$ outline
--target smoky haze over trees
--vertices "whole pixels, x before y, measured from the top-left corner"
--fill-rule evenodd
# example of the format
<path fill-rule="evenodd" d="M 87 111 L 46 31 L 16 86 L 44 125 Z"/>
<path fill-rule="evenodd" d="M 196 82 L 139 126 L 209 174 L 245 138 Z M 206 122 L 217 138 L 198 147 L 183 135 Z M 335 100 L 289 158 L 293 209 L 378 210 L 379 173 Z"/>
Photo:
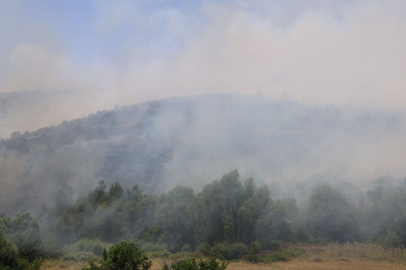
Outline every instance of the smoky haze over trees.
<path fill-rule="evenodd" d="M 285 243 L 317 243 L 359 241 L 389 247 L 399 247 L 406 244 L 406 165 L 406 100 L 405 87 L 406 39 L 405 0 L 285 1 L 241 0 L 152 1 L 4 1 L 0 1 L 0 32 L 3 38 L 0 44 L 0 255 L 7 259 L 7 267 L 22 269 L 37 258 L 66 253 L 89 252 L 99 256 L 103 248 L 127 239 L 148 251 L 163 255 L 173 252 L 195 250 L 205 255 L 233 259 L 278 247 Z"/>
<path fill-rule="evenodd" d="M 36 211 L 44 204 L 51 206 L 57 190 L 69 184 L 73 189 L 72 197 L 76 198 L 88 191 L 101 179 L 105 179 L 108 183 L 117 182 L 127 188 L 137 183 L 143 192 L 158 192 L 167 190 L 178 184 L 200 189 L 213 178 L 237 167 L 246 178 L 252 176 L 261 183 L 270 184 L 276 197 L 294 197 L 301 203 L 305 203 L 314 184 L 330 182 L 340 186 L 354 199 L 359 200 L 371 181 L 386 175 L 395 177 L 389 185 L 396 185 L 406 174 L 399 161 L 389 162 L 401 154 L 395 147 L 403 145 L 405 130 L 405 117 L 401 114 L 378 112 L 344 112 L 332 107 L 303 106 L 293 101 L 277 101 L 257 95 L 251 96 L 229 95 L 210 95 L 204 96 L 165 99 L 98 112 L 87 117 L 70 121 L 64 121 L 61 125 L 48 127 L 30 132 L 14 132 L 10 138 L 1 141 L 0 165 L 2 169 L 1 212 L 11 214 L 28 210 Z M 364 166 L 370 166 L 371 170 L 364 170 Z"/>
<path fill-rule="evenodd" d="M 11 217 L 0 215 L 0 252 L 12 265 L 19 255 L 30 262 L 40 256 L 48 256 L 58 250 L 70 254 L 81 252 L 89 252 L 101 256 L 102 248 L 124 240 L 132 242 L 154 256 L 167 256 L 172 252 L 185 252 L 194 250 L 205 255 L 229 260 L 238 259 L 250 254 L 256 254 L 262 250 L 274 249 L 286 242 L 320 244 L 333 242 L 364 241 L 375 243 L 385 248 L 399 247 L 406 243 L 406 235 L 403 228 L 406 223 L 405 204 L 406 193 L 405 184 L 387 190 L 381 186 L 367 191 L 365 200 L 356 204 L 339 189 L 327 184 L 321 184 L 312 190 L 307 206 L 299 206 L 294 198 L 274 199 L 268 186 L 257 186 L 253 177 L 242 180 L 237 170 L 233 170 L 208 184 L 198 193 L 189 187 L 177 186 L 164 193 L 156 194 L 142 193 L 137 184 L 125 189 L 118 183 L 107 185 L 103 179 L 87 194 L 72 202 L 72 188 L 67 185 L 58 191 L 55 206 L 48 208 L 44 207 L 36 219 L 28 212 Z"/>

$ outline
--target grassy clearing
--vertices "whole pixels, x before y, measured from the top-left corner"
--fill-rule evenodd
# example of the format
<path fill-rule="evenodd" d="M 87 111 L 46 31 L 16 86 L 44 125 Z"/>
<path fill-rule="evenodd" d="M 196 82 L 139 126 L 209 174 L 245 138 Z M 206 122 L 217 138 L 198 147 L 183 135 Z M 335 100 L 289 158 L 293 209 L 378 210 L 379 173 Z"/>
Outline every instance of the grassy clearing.
<path fill-rule="evenodd" d="M 369 262 L 361 261 L 353 261 L 349 262 L 333 260 L 325 260 L 320 262 L 316 262 L 308 261 L 300 259 L 294 259 L 287 262 L 281 262 L 269 264 L 252 264 L 245 262 L 238 262 L 230 263 L 227 270 L 280 270 L 306 269 L 321 269 L 342 270 L 349 269 L 353 270 L 364 269 L 376 270 L 381 269 L 395 270 L 406 269 L 406 266 L 397 264 L 389 263 L 378 263 L 370 261 Z"/>
<path fill-rule="evenodd" d="M 73 261 L 55 260 L 47 260 L 49 261 L 45 261 L 41 267 L 41 270 L 57 270 L 61 269 L 68 270 L 80 270 L 86 265 L 83 263 L 81 263 Z"/>
<path fill-rule="evenodd" d="M 349 243 L 345 244 L 331 244 L 324 246 L 312 246 L 308 245 L 292 246 L 280 251 L 270 253 L 265 256 L 269 258 L 262 263 L 250 263 L 245 260 L 233 261 L 228 265 L 227 270 L 242 270 L 305 269 L 369 269 L 373 270 L 384 269 L 394 270 L 401 269 L 406 269 L 406 250 L 399 248 L 389 248 L 385 249 L 375 245 L 356 243 Z M 66 259 L 47 261 L 42 265 L 41 270 L 55 270 L 59 269 L 72 270 L 79 270 L 87 264 L 85 262 L 77 261 L 68 261 Z M 194 253 L 188 252 L 176 254 L 163 258 L 151 258 L 153 264 L 151 270 L 161 270 L 165 262 L 170 263 L 191 257 L 196 257 Z M 284 256 L 289 258 L 281 261 L 271 259 L 279 256 Z"/>
<path fill-rule="evenodd" d="M 232 262 L 228 265 L 227 270 L 272 270 L 309 269 L 326 269 L 337 270 L 354 269 L 352 270 L 363 269 L 377 270 L 381 269 L 396 270 L 406 269 L 406 266 L 401 264 L 367 261 L 352 261 L 348 262 L 331 259 L 326 259 L 319 262 L 303 260 L 304 259 L 296 258 L 286 262 L 281 262 L 269 264 L 252 264 L 244 261 Z M 83 265 L 73 262 L 69 264 L 57 262 L 45 262 L 41 269 L 56 270 L 62 269 L 67 270 L 82 270 Z M 151 270 L 158 270 L 162 269 L 163 263 L 163 259 L 159 260 L 155 260 Z"/>
<path fill-rule="evenodd" d="M 406 249 L 398 247 L 390 248 L 384 248 L 380 246 L 374 244 L 370 244 L 360 243 L 355 242 L 355 243 L 338 244 L 336 243 L 325 246 L 325 252 L 331 257 L 337 257 L 354 258 L 367 260 L 371 260 L 379 262 L 401 262 L 406 263 Z"/>

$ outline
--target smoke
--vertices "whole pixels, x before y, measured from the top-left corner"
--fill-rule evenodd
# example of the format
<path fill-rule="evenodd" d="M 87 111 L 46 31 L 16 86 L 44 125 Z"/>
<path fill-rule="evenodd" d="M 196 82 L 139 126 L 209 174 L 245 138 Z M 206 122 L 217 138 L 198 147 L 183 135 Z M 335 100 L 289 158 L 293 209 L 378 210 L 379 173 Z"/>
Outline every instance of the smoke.
<path fill-rule="evenodd" d="M 169 95 L 182 95 L 216 93 L 240 93 L 251 94 L 260 91 L 264 94 L 275 97 L 285 90 L 297 101 L 308 104 L 336 104 L 389 109 L 402 109 L 405 97 L 402 90 L 405 84 L 403 62 L 406 56 L 402 49 L 405 45 L 404 20 L 401 10 L 405 4 L 400 1 L 354 1 L 341 8 L 338 18 L 323 8 L 302 7 L 290 22 L 282 26 L 271 14 L 276 4 L 267 5 L 260 1 L 249 2 L 239 1 L 238 4 L 226 2 L 207 2 L 199 8 L 196 34 L 189 35 L 186 41 L 181 38 L 178 44 L 180 48 L 163 50 L 162 55 L 151 53 L 148 45 L 142 49 L 151 54 L 149 61 L 141 60 L 138 52 L 128 53 L 125 68 L 116 81 L 116 91 L 135 92 L 144 100 L 148 98 L 154 99 Z M 153 12 L 142 22 L 125 21 L 133 12 L 119 13 L 109 6 L 113 14 L 123 19 L 123 24 L 137 29 L 143 25 L 148 29 L 161 28 L 162 20 L 175 27 L 164 28 L 162 36 L 166 37 L 190 31 L 177 21 L 189 23 L 187 14 L 166 9 L 160 11 L 166 15 L 165 20 Z M 154 45 L 161 42 L 151 37 L 144 37 Z M 129 39 L 131 44 L 143 44 L 137 40 Z M 110 24 L 113 29 L 119 29 L 116 22 Z M 263 8 L 261 15 L 256 8 Z M 170 41 L 162 44 L 174 44 Z"/>
<path fill-rule="evenodd" d="M 24 165 L 25 163 L 23 158 L 19 158 L 16 153 L 12 153 L 7 157 L 0 156 L 0 187 L 1 185 L 0 194 L 0 204 L 4 206 L 11 206 L 9 199 L 10 199 L 9 194 L 16 194 L 20 187 L 21 182 L 16 180 L 20 178 L 24 171 Z"/>
<path fill-rule="evenodd" d="M 172 159 L 165 167 L 165 181 L 169 187 L 179 184 L 200 188 L 209 181 L 219 176 L 222 172 L 238 168 L 244 177 L 255 176 L 257 180 L 267 183 L 275 182 L 294 185 L 315 179 L 331 182 L 347 181 L 366 189 L 366 184 L 379 177 L 387 175 L 400 179 L 405 177 L 406 171 L 402 163 L 406 144 L 405 138 L 405 114 L 364 113 L 348 111 L 344 113 L 332 107 L 306 107 L 293 102 L 280 102 L 265 98 L 261 95 L 249 96 L 240 96 L 226 95 L 215 98 L 200 97 L 199 102 L 194 103 L 195 110 L 193 114 L 188 114 L 190 125 L 183 132 L 184 136 L 176 149 Z M 165 120 L 165 128 L 171 128 L 169 122 Z M 165 115 L 174 113 L 165 111 Z"/>
<path fill-rule="evenodd" d="M 38 115 L 36 128 L 84 115 L 96 110 L 110 108 L 116 104 L 123 105 L 171 96 L 191 95 L 213 93 L 232 93 L 251 94 L 260 91 L 266 96 L 277 97 L 282 92 L 288 92 L 292 98 L 301 103 L 403 110 L 405 80 L 404 71 L 406 37 L 403 1 L 299 1 L 293 0 L 280 2 L 258 1 L 197 1 L 193 4 L 183 1 L 172 3 L 164 1 L 152 1 L 147 4 L 142 1 L 98 1 L 78 7 L 73 4 L 59 8 L 51 4 L 13 1 L 1 1 L 1 28 L 5 41 L 0 48 L 1 65 L 0 92 L 7 92 L 36 89 L 51 90 L 74 90 L 80 93 L 79 97 L 67 100 L 64 109 L 51 120 Z M 74 30 L 65 23 L 68 19 L 73 20 Z M 83 109 L 82 99 L 87 101 L 87 109 Z M 74 113 L 72 107 L 79 109 L 80 113 Z"/>
<path fill-rule="evenodd" d="M 183 119 L 184 111 L 168 110 L 156 120 L 154 128 L 148 134 L 164 134 L 179 140 L 170 162 L 164 166 L 168 184 L 184 184 L 193 178 L 208 181 L 237 167 L 247 174 L 256 172 L 266 181 L 310 179 L 316 175 L 362 182 L 384 175 L 402 177 L 406 174 L 402 163 L 405 147 L 403 118 L 393 124 L 379 123 L 380 114 L 372 115 L 373 121 L 356 118 L 359 112 L 404 111 L 406 79 L 404 75 L 406 58 L 405 3 L 399 0 L 376 1 L 301 1 L 297 0 L 279 1 L 175 1 L 96 1 L 78 4 L 70 1 L 60 7 L 49 2 L 19 1 L 0 1 L 0 28 L 4 41 L 0 45 L 0 94 L 0 106 L 5 99 L 6 113 L 0 112 L 0 136 L 9 137 L 14 130 L 29 131 L 85 116 L 96 111 L 165 97 L 228 93 L 257 94 L 258 99 L 279 99 L 280 93 L 305 106 L 320 106 L 331 105 L 344 111 L 342 115 L 320 109 L 327 117 L 300 118 L 302 114 L 312 114 L 299 106 L 286 109 L 287 114 L 264 107 L 256 112 L 245 102 L 200 104 L 188 120 Z M 6 179 L 23 179 L 20 158 L 10 156 L 1 161 L 1 181 L 13 189 L 16 184 Z M 65 180 L 78 185 L 97 174 L 92 166 L 82 170 L 79 165 L 70 169 L 75 172 Z M 319 119 L 323 124 L 311 123 L 315 130 L 308 130 L 306 124 L 309 119 Z M 154 153 L 155 142 L 148 142 L 148 151 Z M 300 135 L 292 133 L 290 124 L 295 125 Z M 56 151 L 62 161 L 65 148 Z M 56 175 L 45 176 L 51 184 Z M 41 89 L 46 91 L 19 92 L 23 90 Z M 182 121 L 191 122 L 183 127 L 178 125 Z M 134 145 L 143 139 L 134 136 Z M 256 130 L 266 125 L 271 130 Z M 182 138 L 176 137 L 182 127 Z M 88 157 L 97 150 L 89 149 Z M 277 126 L 286 132 L 280 135 Z M 60 162 L 46 163 L 50 167 Z M 17 168 L 8 164 L 15 161 Z M 76 149 L 82 149 L 76 141 Z M 236 104 L 249 107 L 239 108 Z"/>

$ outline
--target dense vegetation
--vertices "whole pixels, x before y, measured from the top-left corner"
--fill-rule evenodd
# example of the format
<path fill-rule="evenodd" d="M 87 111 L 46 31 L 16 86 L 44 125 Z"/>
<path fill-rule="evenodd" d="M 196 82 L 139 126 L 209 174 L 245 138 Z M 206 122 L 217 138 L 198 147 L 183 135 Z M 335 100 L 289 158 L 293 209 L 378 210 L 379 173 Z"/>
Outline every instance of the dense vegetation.
<path fill-rule="evenodd" d="M 145 253 L 132 243 L 122 242 L 123 243 L 110 247 L 108 251 L 104 248 L 102 253 L 103 257 L 99 266 L 96 262 L 90 262 L 90 268 L 84 268 L 84 270 L 115 270 L 113 269 L 122 270 L 147 270 L 152 267 L 152 263 L 145 254 Z"/>
<path fill-rule="evenodd" d="M 180 262 L 171 264 L 170 266 L 166 264 L 164 266 L 162 270 L 224 270 L 226 269 L 228 264 L 224 261 L 220 261 L 220 262 L 213 257 L 211 259 L 206 261 L 201 259 L 197 262 L 194 258 L 192 259 L 184 260 Z"/>
<path fill-rule="evenodd" d="M 7 237 L 5 233 L 0 229 L 0 270 L 23 270 L 27 269 L 32 270 L 39 270 L 42 263 L 41 255 L 36 252 L 38 250 L 30 250 L 30 245 L 24 245 L 27 243 L 21 243 L 21 241 L 29 241 L 29 235 L 20 236 L 20 239 L 14 239 L 14 241 L 10 241 Z M 16 241 L 19 246 L 15 244 Z"/>
<path fill-rule="evenodd" d="M 147 102 L 95 113 L 83 118 L 65 121 L 59 125 L 33 130 L 26 126 L 12 133 L 11 137 L 0 141 L 0 176 L 2 187 L 0 191 L 0 213 L 14 215 L 28 210 L 38 216 L 42 206 L 53 208 L 57 190 L 67 185 L 72 186 L 75 198 L 91 191 L 100 179 L 107 179 L 128 188 L 137 183 L 141 192 L 156 193 L 165 192 L 177 185 L 189 186 L 199 191 L 211 180 L 238 166 L 244 178 L 254 177 L 258 183 L 273 183 L 272 192 L 274 198 L 295 197 L 299 204 L 306 203 L 315 182 L 322 181 L 334 183 L 352 180 L 366 183 L 379 176 L 381 161 L 391 154 L 384 152 L 393 148 L 375 149 L 387 141 L 402 141 L 406 134 L 406 117 L 402 114 L 379 112 L 356 113 L 342 112 L 335 107 L 304 106 L 290 101 L 282 102 L 257 95 L 251 96 L 229 95 L 209 95 L 207 96 L 173 98 Z M 377 174 L 366 179 L 353 177 L 350 173 L 359 161 L 365 159 L 365 164 L 372 164 Z M 359 200 L 361 192 L 347 183 L 340 186 L 349 194 Z M 387 162 L 381 167 L 389 167 L 388 171 L 402 172 L 401 168 L 394 169 Z M 32 92 L 27 92 L 27 100 Z"/>
<path fill-rule="evenodd" d="M 197 195 L 191 188 L 179 186 L 159 195 L 141 193 L 136 183 L 133 187 L 125 189 L 118 183 L 111 184 L 109 189 L 104 180 L 99 181 L 98 186 L 87 195 L 72 201 L 72 187 L 66 186 L 59 190 L 54 208 L 44 209 L 40 217 L 34 218 L 29 212 L 14 217 L 2 216 L 0 222 L 2 230 L 0 248 L 2 263 L 6 265 L 17 265 L 20 257 L 28 263 L 42 257 L 57 256 L 57 250 L 67 253 L 89 252 L 111 258 L 115 256 L 115 249 L 110 248 L 108 253 L 101 251 L 111 244 L 130 239 L 132 243 L 155 256 L 165 256 L 171 252 L 194 251 L 209 256 L 230 260 L 244 257 L 254 262 L 259 259 L 254 255 L 265 249 L 275 249 L 285 242 L 304 243 L 322 243 L 355 241 L 374 242 L 387 247 L 406 245 L 406 234 L 404 229 L 406 224 L 406 192 L 401 188 L 386 190 L 381 187 L 367 191 L 367 200 L 355 203 L 345 196 L 340 190 L 329 185 L 320 185 L 314 189 L 306 207 L 299 207 L 294 199 L 271 199 L 271 192 L 267 186 L 257 187 L 252 177 L 241 181 L 238 171 L 234 170 L 207 185 Z M 137 249 L 131 245 L 128 249 Z M 44 229 L 40 230 L 40 222 Z"/>
<path fill-rule="evenodd" d="M 89 261 L 100 256 L 113 245 L 127 240 L 150 255 L 164 257 L 176 252 L 195 252 L 204 256 L 230 260 L 244 258 L 252 262 L 284 260 L 301 252 L 296 250 L 281 251 L 265 258 L 258 255 L 263 251 L 277 249 L 287 243 L 342 243 L 356 241 L 368 244 L 375 243 L 384 247 L 401 247 L 406 244 L 406 180 L 382 177 L 363 187 L 365 192 L 343 179 L 340 174 L 309 174 L 299 181 L 282 176 L 286 170 L 300 172 L 304 165 L 310 165 L 306 155 L 312 155 L 311 162 L 317 164 L 317 156 L 329 158 L 330 152 L 323 150 L 343 139 L 351 146 L 361 142 L 368 147 L 389 137 L 403 136 L 402 117 L 388 114 L 368 115 L 361 114 L 345 118 L 336 109 L 301 106 L 293 102 L 278 102 L 264 99 L 260 96 L 245 97 L 221 95 L 203 97 L 168 99 L 100 112 L 85 118 L 64 122 L 60 125 L 31 132 L 14 132 L 10 138 L 0 141 L 0 218 L 0 245 L 1 267 L 15 269 L 39 268 L 42 258 L 62 256 L 66 259 Z M 211 175 L 234 168 L 235 164 L 246 164 L 243 176 L 234 170 L 211 182 Z M 255 161 L 256 170 L 248 170 L 246 161 Z M 260 176 L 275 177 L 276 181 L 266 181 Z M 189 262 L 194 268 L 198 267 L 198 262 Z M 378 134 L 373 132 L 377 128 L 385 131 Z M 315 157 L 313 149 L 322 149 Z"/>

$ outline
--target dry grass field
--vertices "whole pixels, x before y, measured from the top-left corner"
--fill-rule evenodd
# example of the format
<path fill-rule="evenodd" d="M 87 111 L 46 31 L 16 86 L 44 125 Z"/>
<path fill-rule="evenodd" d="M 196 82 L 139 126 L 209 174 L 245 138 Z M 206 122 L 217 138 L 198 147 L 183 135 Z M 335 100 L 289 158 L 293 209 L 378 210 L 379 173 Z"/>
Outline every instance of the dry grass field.
<path fill-rule="evenodd" d="M 231 263 L 228 268 L 228 270 L 286 270 L 303 269 L 308 270 L 315 269 L 348 270 L 352 270 L 371 269 L 369 270 L 387 269 L 391 270 L 406 269 L 406 265 L 397 264 L 391 263 L 378 263 L 370 261 L 349 261 L 327 260 L 319 262 L 302 260 L 303 259 L 294 259 L 287 262 L 281 262 L 263 265 L 264 264 L 250 264 L 246 262 L 241 262 Z"/>
<path fill-rule="evenodd" d="M 322 261 L 310 261 L 296 258 L 286 262 L 281 262 L 269 264 L 253 264 L 246 262 L 234 262 L 230 263 L 227 269 L 230 270 L 287 270 L 301 269 L 308 270 L 314 269 L 349 270 L 357 270 L 366 269 L 375 270 L 382 269 L 395 270 L 406 269 L 406 265 L 397 263 L 389 263 L 369 261 L 344 261 L 331 259 Z M 58 261 L 48 262 L 43 265 L 41 269 L 56 270 L 62 269 L 67 270 L 81 270 L 84 265 L 73 262 L 67 263 Z M 155 270 L 162 269 L 158 266 L 163 266 L 163 263 L 159 261 L 155 261 L 152 269 Z"/>
<path fill-rule="evenodd" d="M 297 258 L 292 258 L 285 262 L 279 262 L 263 264 L 254 264 L 244 261 L 234 261 L 229 264 L 227 270 L 278 270 L 309 269 L 354 270 L 366 269 L 371 270 L 386 269 L 391 270 L 406 269 L 406 252 L 402 249 L 392 249 L 386 250 L 377 246 L 364 244 L 353 243 L 344 245 L 332 244 L 321 247 L 317 246 L 300 246 L 306 250 L 305 254 Z M 79 270 L 87 264 L 83 263 L 73 262 L 71 261 L 56 260 L 52 261 L 46 261 L 41 268 L 43 270 L 57 270 L 61 269 L 68 270 Z M 172 261 L 169 259 L 154 258 L 153 263 L 152 270 L 161 270 L 165 260 L 170 263 Z"/>

